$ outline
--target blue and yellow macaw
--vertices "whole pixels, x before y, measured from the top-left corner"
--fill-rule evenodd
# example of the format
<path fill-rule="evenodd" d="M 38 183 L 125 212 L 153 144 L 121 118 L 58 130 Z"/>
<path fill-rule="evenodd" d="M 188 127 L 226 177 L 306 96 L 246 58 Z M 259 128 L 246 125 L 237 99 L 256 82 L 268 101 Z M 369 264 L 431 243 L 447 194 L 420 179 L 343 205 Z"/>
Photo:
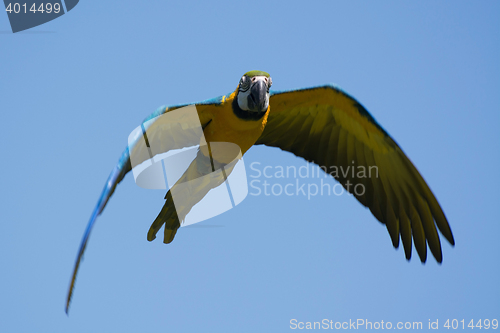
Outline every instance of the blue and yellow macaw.
<path fill-rule="evenodd" d="M 337 87 L 327 85 L 288 91 L 269 91 L 273 81 L 268 73 L 261 71 L 250 71 L 243 75 L 235 91 L 229 94 L 195 104 L 206 142 L 227 142 L 237 144 L 243 154 L 254 145 L 259 144 L 280 148 L 321 166 L 345 168 L 349 166 L 363 167 L 376 166 L 378 171 L 366 177 L 356 178 L 348 174 L 336 173 L 335 177 L 360 203 L 369 208 L 375 217 L 387 227 L 393 246 L 397 248 L 401 237 L 406 257 L 410 260 L 412 248 L 412 238 L 421 261 L 426 262 L 428 245 L 436 260 L 442 262 L 441 246 L 436 226 L 447 240 L 454 246 L 454 239 L 449 224 L 438 202 L 419 172 L 397 144 L 360 103 Z M 202 199 L 208 191 L 220 184 L 220 180 L 211 184 L 202 184 L 183 207 L 174 206 L 170 189 L 167 193 L 165 204 L 147 234 L 148 241 L 152 241 L 161 227 L 165 224 L 164 243 L 171 243 L 177 230 L 192 206 Z M 96 218 L 103 210 L 117 185 L 132 168 L 129 149 L 126 149 L 109 177 L 85 231 L 75 264 L 66 304 L 67 313 L 79 265 Z M 199 149 L 198 154 L 184 174 L 174 186 L 187 180 L 194 179 L 204 174 L 203 168 L 228 164 L 224 157 L 213 158 L 207 149 Z M 187 105 L 178 105 L 160 108 L 147 118 L 145 122 L 166 113 Z M 356 184 L 362 184 L 366 190 L 360 196 L 353 190 Z M 170 149 L 179 148 L 173 144 Z"/>

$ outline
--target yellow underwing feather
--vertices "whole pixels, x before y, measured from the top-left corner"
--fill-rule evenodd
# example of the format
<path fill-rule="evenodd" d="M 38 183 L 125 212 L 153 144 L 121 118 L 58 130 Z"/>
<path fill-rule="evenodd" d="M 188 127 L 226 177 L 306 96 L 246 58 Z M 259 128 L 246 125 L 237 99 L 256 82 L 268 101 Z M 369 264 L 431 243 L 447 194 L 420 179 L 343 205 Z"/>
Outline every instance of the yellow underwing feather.
<path fill-rule="evenodd" d="M 319 140 L 318 151 L 328 151 L 329 142 L 332 129 L 334 125 L 334 123 L 333 125 L 330 119 L 329 119 L 327 124 L 322 132 Z M 324 167 L 328 166 L 327 165 L 327 154 L 318 154 L 317 160 L 316 162 L 319 166 Z M 330 171 L 327 167 L 326 172 L 329 173 Z"/>
<path fill-rule="evenodd" d="M 331 113 L 325 112 L 318 112 L 314 117 L 311 126 L 310 130 L 309 135 L 305 144 L 306 147 L 310 147 L 311 148 L 304 151 L 304 158 L 309 161 L 313 161 L 317 163 L 321 166 L 320 160 L 322 159 L 323 155 L 316 153 L 320 150 L 321 140 L 325 129 L 325 124 L 329 124 L 332 117 Z"/>
<path fill-rule="evenodd" d="M 292 152 L 299 156 L 303 156 L 307 141 L 309 137 L 310 133 L 310 129 L 312 124 L 314 120 L 314 117 L 309 117 L 306 110 L 301 110 L 300 114 L 303 120 L 299 130 L 296 132 L 296 136 L 294 141 L 294 145 L 292 147 Z"/>
<path fill-rule="evenodd" d="M 429 208 L 427 204 L 423 201 L 422 197 L 418 196 L 418 209 L 419 213 L 428 243 L 430 249 L 432 253 L 438 262 L 442 262 L 442 258 L 441 247 L 439 237 Z"/>
<path fill-rule="evenodd" d="M 426 262 L 427 250 L 426 243 L 425 234 L 420 218 L 419 214 L 413 206 L 410 206 L 410 215 L 412 231 L 415 247 L 420 258 L 422 262 Z"/>
<path fill-rule="evenodd" d="M 401 238 L 403 245 L 407 261 L 411 258 L 412 241 L 411 232 L 411 225 L 405 210 L 400 205 L 400 226 Z M 407 198 L 403 198 L 404 201 Z"/>
<path fill-rule="evenodd" d="M 386 218 L 387 222 L 386 225 L 391 237 L 394 247 L 398 247 L 399 243 L 399 222 L 394 211 L 396 209 L 399 207 L 399 202 L 398 198 L 394 192 L 393 187 L 391 183 L 391 174 L 381 173 L 379 177 L 384 187 L 384 191 L 387 197 L 386 212 Z M 380 168 L 385 170 L 390 169 L 386 156 L 381 156 L 381 154 L 373 154 L 377 156 L 376 161 L 377 165 L 381 167 Z"/>
<path fill-rule="evenodd" d="M 369 185 L 370 183 L 373 190 L 372 200 L 373 204 L 369 208 L 374 216 L 381 222 L 383 222 L 384 218 L 382 214 L 383 210 L 382 209 L 382 204 L 384 200 L 383 197 L 385 196 L 382 185 L 378 176 L 374 173 L 368 172 Z M 376 163 L 373 157 L 373 152 L 366 146 L 364 146 L 365 158 L 366 158 L 367 166 L 371 166 L 376 165 Z"/>
<path fill-rule="evenodd" d="M 338 148 L 338 142 L 340 134 L 340 131 L 341 127 L 339 126 L 334 126 L 332 129 L 329 141 L 328 150 L 325 152 L 327 156 L 327 160 L 326 165 L 329 166 L 337 166 Z"/>
<path fill-rule="evenodd" d="M 372 195 L 373 197 L 372 187 L 368 185 L 369 180 L 365 177 L 358 177 L 358 179 L 363 186 L 363 193 L 361 196 L 357 196 L 357 198 L 364 206 L 369 207 L 372 203 Z M 363 172 L 363 169 L 366 164 L 366 160 L 364 154 L 364 148 L 363 144 L 359 141 L 355 141 L 355 148 L 358 163 L 358 167 L 357 172 Z"/>

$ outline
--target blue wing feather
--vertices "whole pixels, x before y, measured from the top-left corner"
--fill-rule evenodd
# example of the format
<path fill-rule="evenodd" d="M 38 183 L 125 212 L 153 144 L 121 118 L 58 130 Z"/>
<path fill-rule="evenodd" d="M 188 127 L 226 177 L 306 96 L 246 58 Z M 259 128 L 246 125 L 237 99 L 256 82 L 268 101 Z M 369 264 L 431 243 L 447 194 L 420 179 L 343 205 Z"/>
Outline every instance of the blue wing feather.
<path fill-rule="evenodd" d="M 127 172 L 130 171 L 129 152 L 127 148 L 123 153 L 118 163 L 110 174 L 100 197 L 95 208 L 94 209 L 86 228 L 81 243 L 76 260 L 69 290 L 67 298 L 65 311 L 68 315 L 69 306 L 76 280 L 77 273 L 91 232 L 97 218 L 100 215 L 114 191 L 117 185 L 124 177 Z"/>
<path fill-rule="evenodd" d="M 83 257 L 84 252 L 92 230 L 97 218 L 103 211 L 109 199 L 112 195 L 117 185 L 131 169 L 129 150 L 128 147 L 122 154 L 117 164 L 109 176 L 100 197 L 88 223 L 82 239 L 76 260 L 67 297 L 65 311 L 68 314 L 70 304 L 74 288 L 79 267 Z M 160 107 L 143 121 L 143 123 L 165 113 L 168 110 L 176 109 L 184 106 L 196 104 L 197 105 L 218 104 L 222 103 L 223 95 L 215 98 L 209 99 L 196 103 Z M 132 147 L 135 145 L 135 142 Z"/>

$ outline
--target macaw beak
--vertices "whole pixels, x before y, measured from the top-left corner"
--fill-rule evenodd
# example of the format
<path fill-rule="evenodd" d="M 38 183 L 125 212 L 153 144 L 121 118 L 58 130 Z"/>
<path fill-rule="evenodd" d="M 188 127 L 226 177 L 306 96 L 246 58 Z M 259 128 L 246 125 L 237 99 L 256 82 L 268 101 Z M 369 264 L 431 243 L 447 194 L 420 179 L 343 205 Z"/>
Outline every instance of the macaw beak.
<path fill-rule="evenodd" d="M 261 112 L 267 110 L 267 87 L 266 83 L 262 80 L 257 80 L 251 84 L 250 93 L 248 96 L 247 104 L 250 110 L 256 112 Z"/>

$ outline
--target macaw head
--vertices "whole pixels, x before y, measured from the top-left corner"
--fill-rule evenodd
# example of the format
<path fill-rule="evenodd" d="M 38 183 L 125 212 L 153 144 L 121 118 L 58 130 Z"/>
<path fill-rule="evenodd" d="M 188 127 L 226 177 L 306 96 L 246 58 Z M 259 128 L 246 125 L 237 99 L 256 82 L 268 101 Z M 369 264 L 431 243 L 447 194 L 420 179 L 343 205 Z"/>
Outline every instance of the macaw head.
<path fill-rule="evenodd" d="M 237 102 L 240 109 L 245 112 L 255 115 L 259 115 L 263 114 L 267 111 L 269 104 L 269 99 L 270 95 L 269 91 L 272 84 L 272 80 L 269 74 L 262 71 L 254 70 L 248 72 L 243 75 L 239 83 L 238 88 Z"/>

